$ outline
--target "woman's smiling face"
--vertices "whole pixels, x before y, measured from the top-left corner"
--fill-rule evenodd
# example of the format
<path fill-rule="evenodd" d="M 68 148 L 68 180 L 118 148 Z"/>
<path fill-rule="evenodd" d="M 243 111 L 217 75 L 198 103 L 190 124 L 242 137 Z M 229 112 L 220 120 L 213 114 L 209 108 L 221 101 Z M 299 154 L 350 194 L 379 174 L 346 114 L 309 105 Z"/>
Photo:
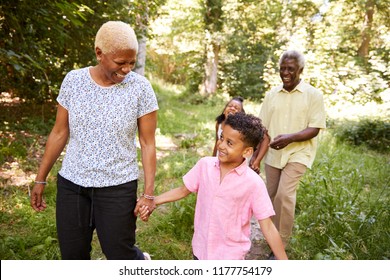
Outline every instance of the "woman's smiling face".
<path fill-rule="evenodd" d="M 97 55 L 100 60 L 100 65 L 104 73 L 105 81 L 106 84 L 109 85 L 117 84 L 122 82 L 127 74 L 130 73 L 135 66 L 136 62 L 136 55 L 137 55 L 136 51 L 131 49 L 125 50 L 119 50 L 113 53 L 109 53 L 105 54 L 97 51 Z"/>

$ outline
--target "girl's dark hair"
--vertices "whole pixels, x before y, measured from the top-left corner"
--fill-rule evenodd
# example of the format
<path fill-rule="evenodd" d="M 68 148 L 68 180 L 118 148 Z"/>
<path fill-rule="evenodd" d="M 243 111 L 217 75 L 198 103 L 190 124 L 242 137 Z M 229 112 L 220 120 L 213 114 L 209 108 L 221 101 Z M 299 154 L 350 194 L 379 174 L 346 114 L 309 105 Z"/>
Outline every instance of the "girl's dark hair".
<path fill-rule="evenodd" d="M 258 144 L 263 140 L 266 130 L 259 118 L 249 114 L 239 112 L 233 115 L 229 115 L 226 121 L 225 120 L 225 125 L 229 125 L 232 129 L 236 130 L 241 134 L 241 138 L 245 145 L 251 147 L 256 148 Z"/>
<path fill-rule="evenodd" d="M 240 96 L 235 96 L 237 97 L 234 97 L 226 103 L 226 104 L 220 115 L 216 117 L 216 120 L 218 124 L 222 123 L 225 119 L 225 117 L 224 112 L 230 102 L 234 100 L 240 102 L 241 104 L 243 114 L 244 113 L 245 113 L 243 104 L 244 102 L 244 98 Z"/>

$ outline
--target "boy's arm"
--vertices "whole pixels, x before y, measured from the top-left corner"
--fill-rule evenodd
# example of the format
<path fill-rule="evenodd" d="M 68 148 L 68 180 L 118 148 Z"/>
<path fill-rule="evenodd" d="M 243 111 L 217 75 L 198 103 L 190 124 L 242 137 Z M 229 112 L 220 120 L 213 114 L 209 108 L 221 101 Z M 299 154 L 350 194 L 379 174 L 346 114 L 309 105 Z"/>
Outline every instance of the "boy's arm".
<path fill-rule="evenodd" d="M 271 219 L 272 218 L 265 218 L 267 219 L 260 220 L 258 221 L 260 225 L 262 231 L 267 242 L 275 256 L 277 260 L 287 260 L 288 258 L 283 245 L 282 240 L 278 232 Z"/>
<path fill-rule="evenodd" d="M 181 187 L 176 188 L 161 194 L 155 197 L 154 201 L 156 205 L 164 204 L 164 203 L 176 201 L 181 199 L 185 197 L 191 193 L 185 186 L 181 186 Z"/>
<path fill-rule="evenodd" d="M 161 194 L 159 196 L 155 196 L 155 197 L 151 206 L 142 205 L 142 207 L 138 202 L 134 211 L 135 215 L 140 217 L 142 221 L 146 222 L 156 207 L 158 205 L 163 204 L 168 202 L 172 202 L 183 198 L 190 194 L 191 192 L 184 186 L 183 186 L 171 190 Z"/>

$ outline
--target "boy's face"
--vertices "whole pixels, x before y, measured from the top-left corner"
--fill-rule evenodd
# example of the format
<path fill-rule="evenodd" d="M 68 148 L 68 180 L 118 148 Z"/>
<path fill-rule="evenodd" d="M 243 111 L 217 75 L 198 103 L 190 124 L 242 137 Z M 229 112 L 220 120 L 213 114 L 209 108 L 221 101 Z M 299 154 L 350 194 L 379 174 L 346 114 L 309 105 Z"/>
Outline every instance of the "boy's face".
<path fill-rule="evenodd" d="M 235 130 L 229 125 L 224 125 L 222 133 L 220 138 L 218 141 L 218 152 L 219 150 L 218 158 L 220 161 L 221 165 L 228 167 L 234 168 L 240 165 L 243 161 L 245 157 L 249 157 L 253 151 L 253 149 L 245 145 L 241 138 L 241 134 L 239 131 Z"/>

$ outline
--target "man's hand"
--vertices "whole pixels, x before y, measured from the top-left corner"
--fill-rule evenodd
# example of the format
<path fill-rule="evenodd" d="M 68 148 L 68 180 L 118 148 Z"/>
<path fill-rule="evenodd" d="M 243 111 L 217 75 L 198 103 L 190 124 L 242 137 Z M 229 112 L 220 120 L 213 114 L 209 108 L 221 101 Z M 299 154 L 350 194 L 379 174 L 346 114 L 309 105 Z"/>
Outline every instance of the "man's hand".
<path fill-rule="evenodd" d="M 292 142 L 291 138 L 291 134 L 283 134 L 276 136 L 270 144 L 270 147 L 274 149 L 279 150 L 284 148 Z"/>

